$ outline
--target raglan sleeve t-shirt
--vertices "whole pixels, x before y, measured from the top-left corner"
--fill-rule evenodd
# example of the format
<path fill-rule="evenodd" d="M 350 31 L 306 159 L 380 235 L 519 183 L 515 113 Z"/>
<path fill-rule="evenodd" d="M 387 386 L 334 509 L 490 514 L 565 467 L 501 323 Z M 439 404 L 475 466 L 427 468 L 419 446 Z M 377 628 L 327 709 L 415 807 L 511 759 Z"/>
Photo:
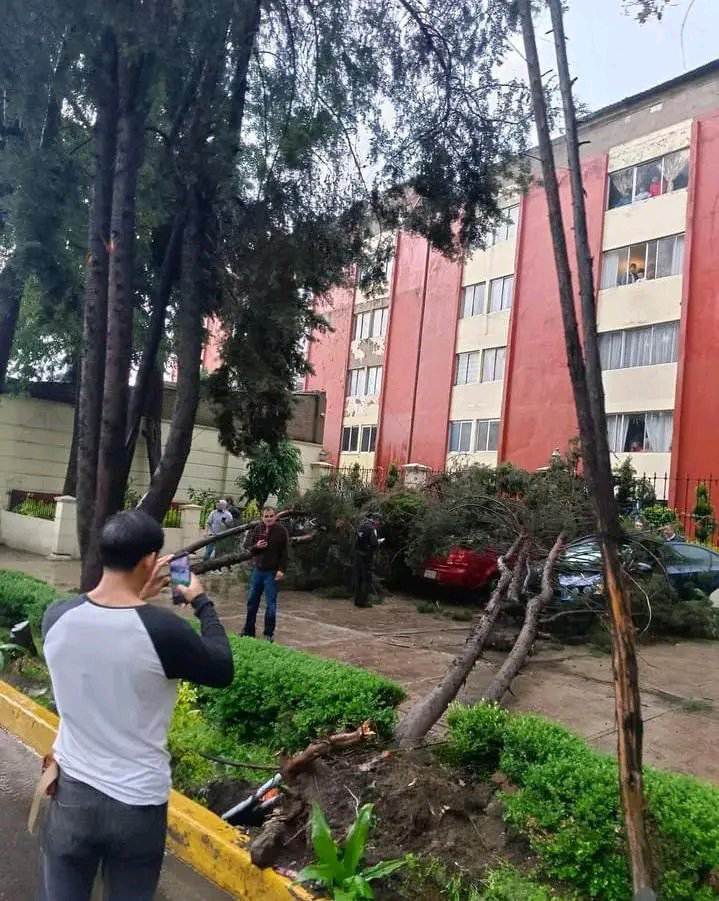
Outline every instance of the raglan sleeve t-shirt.
<path fill-rule="evenodd" d="M 201 635 L 171 610 L 147 604 L 128 607 L 109 607 L 96 604 L 85 595 L 53 603 L 43 618 L 44 653 L 50 672 L 61 724 L 53 751 L 59 765 L 67 774 L 126 804 L 151 805 L 166 803 L 171 785 L 170 760 L 165 741 L 176 697 L 176 680 L 180 678 L 217 688 L 231 683 L 233 672 L 232 658 L 225 631 L 210 600 L 203 594 L 192 603 L 201 624 Z"/>

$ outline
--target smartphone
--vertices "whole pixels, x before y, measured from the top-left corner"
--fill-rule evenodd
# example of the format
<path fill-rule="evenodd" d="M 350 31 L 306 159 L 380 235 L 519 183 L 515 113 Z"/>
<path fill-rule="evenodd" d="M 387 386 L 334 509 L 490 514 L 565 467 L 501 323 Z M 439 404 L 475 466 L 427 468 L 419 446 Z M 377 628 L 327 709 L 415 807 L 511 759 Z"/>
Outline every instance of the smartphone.
<path fill-rule="evenodd" d="M 169 564 L 170 577 L 170 581 L 173 586 L 181 585 L 186 586 L 190 586 L 191 576 L 189 557 L 185 555 L 171 560 Z"/>

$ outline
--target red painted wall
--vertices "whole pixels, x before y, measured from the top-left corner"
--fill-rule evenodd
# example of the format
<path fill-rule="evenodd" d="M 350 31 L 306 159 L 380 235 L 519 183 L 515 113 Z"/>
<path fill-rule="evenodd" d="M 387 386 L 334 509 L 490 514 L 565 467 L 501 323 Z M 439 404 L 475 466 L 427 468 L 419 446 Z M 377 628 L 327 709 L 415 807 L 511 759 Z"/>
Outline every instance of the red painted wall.
<path fill-rule="evenodd" d="M 424 239 L 409 234 L 399 234 L 394 267 L 394 286 L 390 306 L 390 320 L 388 329 L 383 376 L 379 429 L 375 465 L 385 470 L 393 463 L 399 465 L 409 462 L 409 447 L 415 391 L 417 386 L 418 351 L 425 297 L 428 246 Z"/>
<path fill-rule="evenodd" d="M 429 260 L 417 379 L 411 442 L 408 462 L 425 464 L 437 470 L 444 469 L 446 458 L 447 433 L 455 356 L 459 298 L 462 278 L 462 263 L 451 261 L 436 251 L 431 251 Z"/>
<path fill-rule="evenodd" d="M 354 289 L 338 288 L 333 291 L 330 297 L 318 305 L 318 311 L 329 319 L 333 330 L 324 335 L 318 334 L 308 347 L 308 360 L 315 372 L 306 378 L 306 391 L 325 391 L 326 397 L 323 446 L 328 453 L 328 462 L 338 465 L 339 459 L 342 425 L 344 414 L 347 369 L 352 327 L 354 300 Z"/>
<path fill-rule="evenodd" d="M 508 358 L 506 368 L 499 458 L 528 469 L 533 469 L 546 465 L 554 448 L 565 449 L 569 440 L 578 432 L 567 362 L 545 192 L 541 186 L 535 186 L 528 192 L 522 203 L 513 306 L 511 314 Z M 605 198 L 607 159 L 603 156 L 586 162 L 583 167 L 590 244 L 595 262 L 595 274 L 599 270 Z M 559 171 L 560 191 L 575 288 L 577 284 L 572 240 L 570 187 L 566 171 Z"/>
<path fill-rule="evenodd" d="M 719 351 L 719 211 L 716 204 L 719 193 L 719 113 L 700 119 L 694 123 L 691 152 L 691 177 L 685 251 L 684 280 L 679 361 L 672 457 L 672 475 L 680 479 L 706 479 L 719 474 L 719 392 L 716 388 Z"/>

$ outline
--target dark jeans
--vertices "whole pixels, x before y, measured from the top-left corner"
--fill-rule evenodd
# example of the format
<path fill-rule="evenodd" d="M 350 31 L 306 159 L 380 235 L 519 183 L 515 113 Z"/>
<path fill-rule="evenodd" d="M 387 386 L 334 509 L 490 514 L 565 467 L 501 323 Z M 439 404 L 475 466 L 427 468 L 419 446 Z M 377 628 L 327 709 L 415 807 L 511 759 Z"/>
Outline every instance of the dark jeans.
<path fill-rule="evenodd" d="M 98 869 L 101 865 L 105 901 L 151 901 L 155 894 L 163 861 L 167 819 L 167 804 L 152 806 L 127 805 L 61 773 L 56 795 L 49 803 L 41 832 L 41 867 L 39 901 L 89 901 Z"/>
<path fill-rule="evenodd" d="M 256 628 L 256 619 L 262 595 L 264 591 L 266 602 L 264 625 L 264 635 L 269 638 L 273 637 L 275 629 L 278 587 L 275 577 L 275 571 L 261 570 L 256 567 L 252 569 L 247 600 L 247 613 L 245 625 L 243 631 L 243 635 L 254 637 Z"/>
<path fill-rule="evenodd" d="M 214 542 L 206 545 L 205 547 L 204 560 L 207 561 L 215 557 L 216 550 L 216 546 Z"/>
<path fill-rule="evenodd" d="M 369 596 L 372 588 L 373 578 L 373 566 L 374 560 L 372 555 L 365 555 L 357 553 L 355 558 L 354 571 L 354 604 L 359 607 L 370 607 Z"/>

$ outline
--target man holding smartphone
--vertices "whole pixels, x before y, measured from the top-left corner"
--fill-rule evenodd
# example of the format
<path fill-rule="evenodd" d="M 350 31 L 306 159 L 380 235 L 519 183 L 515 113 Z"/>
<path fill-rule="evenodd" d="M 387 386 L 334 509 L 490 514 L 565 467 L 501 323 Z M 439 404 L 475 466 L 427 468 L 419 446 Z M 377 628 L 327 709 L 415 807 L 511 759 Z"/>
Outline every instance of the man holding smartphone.
<path fill-rule="evenodd" d="M 171 610 L 145 603 L 169 582 L 165 570 L 170 557 L 158 557 L 165 538 L 161 526 L 148 515 L 136 509 L 119 513 L 107 520 L 99 541 L 104 573 L 95 590 L 54 604 L 45 613 L 42 629 L 45 653 L 61 723 L 52 753 L 60 771 L 42 829 L 40 898 L 44 901 L 89 901 L 98 867 L 102 867 L 106 901 L 149 901 L 154 896 L 164 855 L 168 798 L 171 785 L 170 760 L 165 742 L 176 698 L 176 679 L 214 687 L 228 686 L 233 679 L 233 661 L 225 631 L 198 578 L 183 566 L 173 566 L 175 600 L 191 606 L 200 622 L 200 634 Z"/>
<path fill-rule="evenodd" d="M 247 600 L 247 616 L 242 635 L 255 638 L 256 620 L 263 591 L 266 599 L 266 606 L 264 626 L 264 636 L 269 642 L 273 642 L 276 623 L 278 584 L 283 580 L 288 561 L 289 536 L 282 524 L 278 522 L 277 512 L 273 507 L 265 506 L 262 512 L 262 522 L 248 532 L 244 547 L 252 552 L 253 566 Z"/>

